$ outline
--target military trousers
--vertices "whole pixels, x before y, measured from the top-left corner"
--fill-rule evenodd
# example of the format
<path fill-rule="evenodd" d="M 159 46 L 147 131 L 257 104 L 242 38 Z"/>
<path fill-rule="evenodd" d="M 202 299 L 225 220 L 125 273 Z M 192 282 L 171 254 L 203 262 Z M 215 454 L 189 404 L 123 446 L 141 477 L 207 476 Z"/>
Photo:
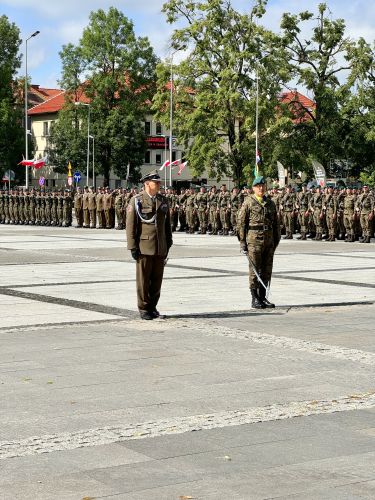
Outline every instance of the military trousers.
<path fill-rule="evenodd" d="M 254 271 L 254 267 L 264 283 L 267 285 L 271 280 L 273 265 L 273 261 L 275 249 L 272 229 L 267 231 L 255 231 L 249 230 L 247 238 L 249 269 L 249 288 L 255 290 L 262 286 L 259 282 L 255 272 Z"/>
<path fill-rule="evenodd" d="M 355 227 L 354 212 L 350 211 L 345 211 L 344 214 L 344 222 L 346 234 L 349 236 L 354 236 L 355 234 Z"/>
<path fill-rule="evenodd" d="M 76 222 L 78 227 L 82 227 L 83 223 L 83 209 L 81 208 L 75 208 L 75 214 Z"/>
<path fill-rule="evenodd" d="M 231 213 L 230 220 L 233 231 L 237 232 L 237 221 L 238 209 L 233 209 L 232 207 Z"/>
<path fill-rule="evenodd" d="M 334 216 L 334 212 L 327 209 L 326 214 L 326 221 L 328 230 L 328 234 L 331 236 L 335 236 L 336 235 L 337 225 L 336 217 Z"/>
<path fill-rule="evenodd" d="M 287 234 L 293 234 L 294 232 L 294 212 L 292 211 L 287 211 L 283 213 L 284 217 L 284 224 Z"/>
<path fill-rule="evenodd" d="M 117 226 L 121 228 L 123 227 L 123 224 L 122 211 L 120 207 L 116 208 L 115 209 L 117 221 Z"/>
<path fill-rule="evenodd" d="M 157 255 L 153 256 L 146 255 L 142 255 L 137 259 L 136 266 L 136 277 L 137 299 L 137 305 L 140 312 L 144 311 L 151 312 L 155 310 L 159 300 L 161 289 L 165 263 L 164 264 L 165 258 Z"/>
<path fill-rule="evenodd" d="M 104 211 L 102 210 L 97 210 L 97 214 L 98 228 L 101 229 L 105 227 L 105 220 Z"/>
<path fill-rule="evenodd" d="M 89 224 L 91 228 L 96 228 L 96 210 L 95 208 L 93 209 L 89 209 L 90 223 L 91 224 Z"/>
<path fill-rule="evenodd" d="M 219 226 L 219 214 L 216 208 L 214 208 L 210 210 L 209 214 L 209 218 L 211 227 L 211 230 L 213 233 L 217 233 Z"/>
<path fill-rule="evenodd" d="M 220 211 L 220 221 L 223 229 L 225 230 L 229 230 L 230 224 L 230 210 L 225 208 L 221 208 Z"/>
<path fill-rule="evenodd" d="M 83 211 L 84 215 L 84 226 L 86 227 L 90 227 L 90 215 L 88 207 L 86 210 L 86 207 Z"/>
<path fill-rule="evenodd" d="M 325 227 L 324 218 L 324 214 L 322 210 L 320 209 L 315 209 L 314 212 L 313 217 L 316 230 L 316 233 L 319 234 L 323 233 L 324 227 Z"/>
<path fill-rule="evenodd" d="M 362 236 L 367 237 L 371 237 L 372 235 L 372 214 L 370 213 L 361 213 L 360 216 L 360 223 L 362 232 Z M 371 219 L 369 217 L 370 215 Z"/>
<path fill-rule="evenodd" d="M 195 210 L 192 208 L 187 208 L 186 213 L 187 224 L 190 230 L 193 230 L 195 226 L 196 222 L 196 217 Z"/>
<path fill-rule="evenodd" d="M 180 226 L 180 230 L 184 230 L 186 226 L 186 215 L 184 210 L 182 209 L 180 209 L 178 213 L 179 224 Z"/>
<path fill-rule="evenodd" d="M 198 214 L 199 224 L 201 232 L 206 232 L 207 228 L 207 214 L 205 209 L 198 209 Z"/>
<path fill-rule="evenodd" d="M 300 227 L 301 233 L 306 233 L 308 232 L 309 224 L 309 217 L 310 215 L 307 208 L 301 208 L 299 212 L 298 213 L 298 220 Z"/>

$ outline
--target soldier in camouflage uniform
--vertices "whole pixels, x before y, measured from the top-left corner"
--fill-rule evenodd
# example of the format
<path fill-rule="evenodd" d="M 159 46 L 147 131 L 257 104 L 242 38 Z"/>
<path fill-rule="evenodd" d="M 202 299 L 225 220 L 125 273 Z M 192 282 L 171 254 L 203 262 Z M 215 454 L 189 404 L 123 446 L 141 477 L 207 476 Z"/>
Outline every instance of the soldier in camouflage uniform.
<path fill-rule="evenodd" d="M 208 198 L 209 219 L 211 230 L 208 234 L 216 235 L 218 234 L 219 222 L 219 216 L 220 218 L 218 203 L 218 199 L 219 195 L 217 191 L 216 186 L 213 186 L 210 191 Z"/>
<path fill-rule="evenodd" d="M 25 223 L 24 216 L 24 193 L 22 189 L 21 188 L 18 192 L 18 218 L 19 224 L 23 225 Z"/>
<path fill-rule="evenodd" d="M 63 217 L 62 226 L 65 227 L 70 227 L 72 223 L 72 199 L 71 194 L 69 189 L 65 189 L 63 200 Z"/>
<path fill-rule="evenodd" d="M 280 228 L 275 205 L 270 197 L 265 196 L 265 181 L 263 177 L 258 177 L 254 179 L 253 186 L 254 193 L 245 199 L 238 216 L 238 225 L 240 246 L 241 252 L 248 255 L 249 265 L 249 285 L 252 298 L 252 307 L 258 309 L 271 308 L 276 307 L 266 299 L 266 291 L 264 287 L 268 287 L 271 279 L 274 253 L 280 241 Z M 262 285 L 258 278 L 257 273 L 263 283 Z"/>
<path fill-rule="evenodd" d="M 218 203 L 220 219 L 221 224 L 222 228 L 222 235 L 229 235 L 230 223 L 230 213 L 231 203 L 230 205 L 231 196 L 225 184 L 222 184 L 220 192 L 218 198 Z"/>
<path fill-rule="evenodd" d="M 280 208 L 283 215 L 283 219 L 286 232 L 285 239 L 293 239 L 294 229 L 294 219 L 295 199 L 295 195 L 291 186 L 287 186 L 287 190 L 280 202 Z"/>
<path fill-rule="evenodd" d="M 199 193 L 195 196 L 195 209 L 196 207 L 199 223 L 199 234 L 206 234 L 207 230 L 208 216 L 208 195 L 204 186 L 202 186 Z"/>
<path fill-rule="evenodd" d="M 324 220 L 323 201 L 323 197 L 320 186 L 317 186 L 315 194 L 311 197 L 310 202 L 310 210 L 313 215 L 313 217 L 316 233 L 314 240 L 321 241 L 323 232 L 324 225 L 323 218 Z"/>
<path fill-rule="evenodd" d="M 232 229 L 230 233 L 232 235 L 237 235 L 237 220 L 238 212 L 241 207 L 243 200 L 243 195 L 242 195 L 237 187 L 234 187 L 231 192 L 230 205 L 231 205 L 230 214 L 231 219 L 230 220 Z"/>
<path fill-rule="evenodd" d="M 295 207 L 297 211 L 301 234 L 298 239 L 306 240 L 306 235 L 308 231 L 310 214 L 309 211 L 310 198 L 310 194 L 307 190 L 306 184 L 303 184 L 300 192 L 296 194 Z"/>
<path fill-rule="evenodd" d="M 124 201 L 124 196 L 122 188 L 115 190 L 114 205 L 117 221 L 117 225 L 116 230 L 122 230 L 123 228 L 123 221 L 122 212 Z"/>
<path fill-rule="evenodd" d="M 5 191 L 4 198 L 4 209 L 5 223 L 8 224 L 10 223 L 9 210 L 9 191 Z"/>
<path fill-rule="evenodd" d="M 0 224 L 4 224 L 5 222 L 5 217 L 4 204 L 4 200 L 5 196 L 3 191 L 0 191 Z"/>
<path fill-rule="evenodd" d="M 186 214 L 187 228 L 187 232 L 191 234 L 194 234 L 195 230 L 196 220 L 195 197 L 195 189 L 191 188 L 187 197 L 186 202 Z"/>
<path fill-rule="evenodd" d="M 45 202 L 45 217 L 46 225 L 51 225 L 52 221 L 51 213 L 52 203 L 52 199 L 51 192 L 49 191 L 47 191 L 45 195 L 44 204 Z"/>
<path fill-rule="evenodd" d="M 356 195 L 352 193 L 352 189 L 348 188 L 347 187 L 345 196 L 343 199 L 343 216 L 345 229 L 346 233 L 346 237 L 345 242 L 355 242 L 355 231 L 354 227 L 355 219 Z"/>
<path fill-rule="evenodd" d="M 328 237 L 327 241 L 335 241 L 336 234 L 337 220 L 337 198 L 334 196 L 332 187 L 328 187 L 327 192 L 324 197 L 323 204 L 324 202 L 323 209 L 326 216 L 326 220 L 328 231 Z"/>
<path fill-rule="evenodd" d="M 364 185 L 362 194 L 359 195 L 356 202 L 356 210 L 359 214 L 360 222 L 362 233 L 362 238 L 360 238 L 360 243 L 370 243 L 370 239 L 372 234 L 372 224 L 374 215 L 375 201 L 367 185 Z"/>
<path fill-rule="evenodd" d="M 346 231 L 344 221 L 344 207 L 345 193 L 345 189 L 341 189 L 341 190 L 337 192 L 337 228 L 338 234 L 337 236 L 339 240 L 344 240 Z"/>
<path fill-rule="evenodd" d="M 185 188 L 181 188 L 180 194 L 178 196 L 178 202 L 177 200 L 178 208 L 179 229 L 179 233 L 185 231 L 186 227 L 186 210 L 185 203 L 187 198 L 187 194 Z"/>
<path fill-rule="evenodd" d="M 32 188 L 30 192 L 29 199 L 30 222 L 33 226 L 35 224 L 36 216 L 36 197 L 34 188 Z"/>

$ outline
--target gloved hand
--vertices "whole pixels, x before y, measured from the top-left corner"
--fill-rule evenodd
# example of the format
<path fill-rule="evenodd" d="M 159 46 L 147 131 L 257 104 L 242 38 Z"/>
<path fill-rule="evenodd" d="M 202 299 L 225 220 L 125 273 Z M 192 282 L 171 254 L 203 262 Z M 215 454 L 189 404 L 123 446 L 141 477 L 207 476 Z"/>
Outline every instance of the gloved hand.
<path fill-rule="evenodd" d="M 240 253 L 243 255 L 248 255 L 248 251 L 246 243 L 242 242 L 241 244 L 240 242 Z"/>
<path fill-rule="evenodd" d="M 140 253 L 139 249 L 132 249 L 131 252 L 132 258 L 137 261 L 140 255 Z"/>

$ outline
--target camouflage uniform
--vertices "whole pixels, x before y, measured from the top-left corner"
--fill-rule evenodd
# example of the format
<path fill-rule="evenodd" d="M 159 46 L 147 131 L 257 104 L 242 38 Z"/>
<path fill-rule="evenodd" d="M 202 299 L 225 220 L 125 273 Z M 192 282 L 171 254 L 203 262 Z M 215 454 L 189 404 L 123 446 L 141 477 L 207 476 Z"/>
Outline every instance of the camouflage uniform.
<path fill-rule="evenodd" d="M 193 235 L 195 229 L 196 221 L 195 200 L 195 195 L 193 189 L 192 190 L 191 188 L 190 193 L 187 197 L 186 202 L 186 217 L 188 232 Z"/>
<path fill-rule="evenodd" d="M 238 215 L 238 225 L 240 245 L 243 251 L 247 251 L 249 262 L 249 286 L 253 296 L 260 298 L 264 292 L 264 288 L 258 281 L 258 279 L 254 271 L 254 266 L 266 288 L 270 282 L 272 273 L 274 252 L 280 241 L 280 227 L 274 202 L 269 197 L 265 197 L 259 202 L 255 195 L 250 195 L 244 201 Z"/>
<path fill-rule="evenodd" d="M 289 187 L 287 193 L 283 197 L 280 202 L 280 207 L 282 211 L 284 224 L 286 230 L 286 234 L 285 239 L 293 239 L 294 229 L 294 216 L 295 200 L 295 196 Z"/>
<path fill-rule="evenodd" d="M 207 231 L 208 215 L 208 195 L 203 187 L 201 190 L 196 196 L 195 199 L 195 206 L 197 211 L 199 222 L 200 233 L 205 235 Z"/>
<path fill-rule="evenodd" d="M 355 220 L 355 215 L 356 195 L 352 194 L 351 190 L 347 188 L 346 194 L 343 200 L 343 215 L 344 223 L 346 234 L 346 241 L 351 242 L 355 242 L 355 231 L 354 226 Z"/>
<path fill-rule="evenodd" d="M 313 215 L 314 225 L 315 225 L 316 235 L 314 239 L 318 241 L 322 240 L 323 229 L 324 225 L 323 218 L 324 218 L 323 205 L 323 196 L 319 188 L 316 193 L 311 197 L 310 202 L 310 209 Z"/>
<path fill-rule="evenodd" d="M 310 214 L 309 211 L 310 193 L 309 193 L 303 189 L 301 192 L 297 193 L 295 202 L 295 206 L 298 211 L 298 220 L 300 227 L 301 234 L 300 239 L 302 240 L 306 240 L 306 235 L 308 231 Z"/>
<path fill-rule="evenodd" d="M 230 213 L 231 206 L 230 201 L 231 203 L 231 197 L 230 192 L 226 190 L 226 187 L 222 187 L 218 197 L 218 204 L 221 224 L 224 236 L 229 234 L 231 211 Z"/>
<path fill-rule="evenodd" d="M 370 239 L 372 234 L 372 225 L 374 213 L 374 199 L 371 193 L 368 192 L 368 188 L 364 186 L 364 191 L 357 199 L 356 205 L 356 209 L 360 215 L 360 222 L 362 233 L 362 237 L 360 241 L 364 243 L 370 243 Z"/>
<path fill-rule="evenodd" d="M 337 200 L 333 194 L 332 189 L 328 189 L 328 193 L 324 197 L 324 202 L 323 209 L 325 210 L 327 227 L 329 236 L 327 241 L 335 241 L 336 232 L 337 212 Z"/>

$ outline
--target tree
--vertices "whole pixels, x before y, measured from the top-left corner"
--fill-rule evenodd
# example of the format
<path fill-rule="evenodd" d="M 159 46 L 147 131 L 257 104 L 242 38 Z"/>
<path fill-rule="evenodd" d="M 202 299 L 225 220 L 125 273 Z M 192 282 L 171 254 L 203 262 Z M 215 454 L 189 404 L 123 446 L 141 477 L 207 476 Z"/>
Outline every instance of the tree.
<path fill-rule="evenodd" d="M 0 17 L 0 127 L 0 176 L 9 169 L 13 169 L 17 174 L 21 174 L 21 170 L 15 167 L 22 158 L 22 153 L 24 146 L 23 140 L 22 113 L 21 103 L 16 101 L 16 93 L 15 76 L 16 72 L 20 66 L 21 60 L 19 53 L 19 49 L 21 42 L 19 35 L 19 29 L 14 23 L 10 23 L 7 17 L 4 15 Z"/>
<path fill-rule="evenodd" d="M 58 121 L 52 131 L 50 152 L 53 163 L 66 170 L 67 158 L 74 159 L 82 164 L 85 153 L 84 141 L 87 137 L 86 110 L 72 103 L 83 97 L 90 101 L 90 133 L 95 137 L 96 155 L 95 160 L 99 171 L 104 177 L 107 185 L 111 169 L 120 177 L 125 177 L 128 162 L 131 166 L 131 180 L 137 181 L 139 177 L 139 168 L 144 159 L 145 143 L 143 123 L 155 85 L 155 68 L 157 59 L 147 39 L 135 36 L 132 22 L 116 9 L 112 7 L 106 12 L 101 9 L 91 13 L 89 26 L 85 29 L 78 46 L 69 45 L 64 46 L 60 54 L 63 67 L 61 83 L 66 92 L 66 105 L 60 113 Z"/>
<path fill-rule="evenodd" d="M 295 139 L 300 135 L 298 142 L 302 147 L 299 151 L 306 157 L 306 148 L 309 157 L 318 159 L 328 166 L 330 158 L 347 158 L 348 151 L 345 146 L 348 129 L 341 111 L 343 104 L 348 97 L 348 89 L 345 83 L 345 73 L 351 69 L 352 63 L 348 57 L 353 48 L 354 44 L 349 38 L 345 37 L 345 23 L 343 19 L 332 20 L 327 14 L 327 5 L 319 3 L 317 16 L 307 11 L 294 15 L 287 13 L 283 15 L 281 24 L 282 34 L 280 41 L 287 50 L 291 70 L 298 84 L 303 86 L 312 93 L 316 106 L 314 110 L 305 108 L 304 112 L 309 116 L 310 120 L 295 126 L 292 135 L 285 135 L 285 145 L 287 150 L 292 150 L 291 146 L 295 144 Z M 312 34 L 306 38 L 306 30 L 312 24 Z"/>
<path fill-rule="evenodd" d="M 189 50 L 189 54 L 183 62 L 173 68 L 175 79 L 173 90 L 174 102 L 174 131 L 186 150 L 190 168 L 195 175 L 200 175 L 206 169 L 210 176 L 220 178 L 225 175 L 231 176 L 238 185 L 255 169 L 255 100 L 257 71 L 259 76 L 260 116 L 260 131 L 266 127 L 267 120 L 274 112 L 281 81 L 287 77 L 282 48 L 275 44 L 275 36 L 255 22 L 265 13 L 265 1 L 258 0 L 249 14 L 242 14 L 234 10 L 229 0 L 212 0 L 192 2 L 188 0 L 170 0 L 162 7 L 169 23 L 177 23 L 184 26 L 175 30 L 171 42 L 172 49 L 185 48 Z M 168 83 L 170 72 L 169 64 L 160 64 L 157 69 L 158 81 L 158 90 L 154 98 L 153 108 L 158 118 L 167 125 L 169 118 L 169 94 Z"/>

